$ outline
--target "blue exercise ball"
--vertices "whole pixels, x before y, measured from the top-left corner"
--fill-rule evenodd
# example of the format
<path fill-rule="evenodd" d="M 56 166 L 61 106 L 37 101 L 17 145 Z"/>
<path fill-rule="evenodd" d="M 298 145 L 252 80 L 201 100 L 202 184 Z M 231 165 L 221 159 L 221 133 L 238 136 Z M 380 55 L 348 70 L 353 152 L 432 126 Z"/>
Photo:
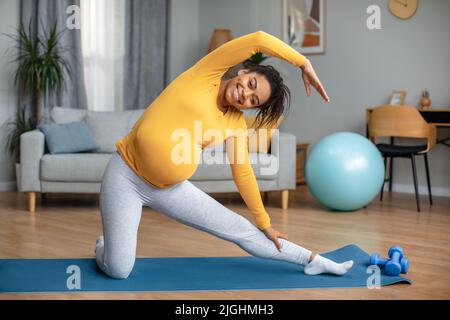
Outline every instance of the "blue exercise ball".
<path fill-rule="evenodd" d="M 381 154 L 373 143 L 361 135 L 348 132 L 338 132 L 330 135 L 320 140 L 312 149 L 308 157 L 305 169 L 305 176 L 308 188 L 311 193 L 318 202 L 330 209 L 340 211 L 353 211 L 361 208 L 371 202 L 381 189 L 385 174 L 384 162 Z"/>

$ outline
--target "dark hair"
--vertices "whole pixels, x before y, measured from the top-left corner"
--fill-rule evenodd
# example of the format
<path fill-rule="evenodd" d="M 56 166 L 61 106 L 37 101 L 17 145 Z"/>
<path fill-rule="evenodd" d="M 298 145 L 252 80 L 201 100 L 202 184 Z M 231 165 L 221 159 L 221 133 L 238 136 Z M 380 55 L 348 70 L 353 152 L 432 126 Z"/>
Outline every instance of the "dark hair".
<path fill-rule="evenodd" d="M 276 69 L 269 65 L 259 65 L 247 62 L 243 65 L 248 69 L 250 73 L 254 72 L 264 76 L 269 82 L 271 90 L 271 94 L 268 100 L 257 108 L 259 109 L 255 121 L 255 128 L 259 128 L 265 125 L 271 126 L 276 124 L 280 117 L 287 113 L 290 107 L 291 94 L 289 88 L 284 83 L 280 74 Z"/>

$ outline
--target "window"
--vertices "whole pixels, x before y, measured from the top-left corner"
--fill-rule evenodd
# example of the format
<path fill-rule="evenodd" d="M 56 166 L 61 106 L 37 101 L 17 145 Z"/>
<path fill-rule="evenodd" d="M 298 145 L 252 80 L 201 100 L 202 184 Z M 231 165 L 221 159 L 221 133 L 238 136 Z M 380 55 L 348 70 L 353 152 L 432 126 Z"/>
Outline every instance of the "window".
<path fill-rule="evenodd" d="M 125 0 L 81 0 L 80 6 L 81 10 L 81 34 L 82 50 L 84 66 L 84 74 L 86 89 L 88 109 L 94 111 L 118 111 L 123 109 L 123 78 L 124 38 Z"/>

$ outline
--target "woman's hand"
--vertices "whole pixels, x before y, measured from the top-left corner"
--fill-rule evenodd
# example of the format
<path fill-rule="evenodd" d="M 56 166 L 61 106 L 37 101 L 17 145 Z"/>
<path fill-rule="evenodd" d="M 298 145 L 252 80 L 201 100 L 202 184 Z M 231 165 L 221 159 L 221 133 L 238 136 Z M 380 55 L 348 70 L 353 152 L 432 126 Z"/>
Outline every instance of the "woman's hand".
<path fill-rule="evenodd" d="M 330 100 L 324 88 L 321 83 L 312 66 L 311 62 L 307 59 L 306 58 L 306 62 L 300 67 L 302 71 L 302 76 L 304 83 L 307 95 L 308 96 L 312 95 L 311 94 L 311 85 L 315 88 L 325 101 L 329 102 Z"/>
<path fill-rule="evenodd" d="M 280 232 L 276 230 L 271 227 L 270 227 L 263 230 L 262 231 L 266 236 L 266 237 L 274 242 L 278 250 L 281 252 L 282 247 L 280 242 L 279 242 L 278 238 L 282 238 L 283 239 L 288 240 L 287 236 Z"/>

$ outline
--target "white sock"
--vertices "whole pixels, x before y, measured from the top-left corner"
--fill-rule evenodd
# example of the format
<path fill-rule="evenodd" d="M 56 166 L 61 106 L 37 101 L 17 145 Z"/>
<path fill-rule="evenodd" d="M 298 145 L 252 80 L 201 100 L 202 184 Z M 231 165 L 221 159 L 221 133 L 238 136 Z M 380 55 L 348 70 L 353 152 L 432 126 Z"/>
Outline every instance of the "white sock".
<path fill-rule="evenodd" d="M 94 253 L 96 254 L 97 249 L 99 246 L 102 247 L 104 246 L 104 236 L 99 236 L 96 240 L 96 244 L 95 251 Z"/>
<path fill-rule="evenodd" d="M 353 265 L 353 261 L 351 260 L 345 262 L 340 264 L 328 259 L 321 256 L 317 254 L 313 260 L 308 264 L 304 267 L 304 273 L 310 275 L 316 275 L 324 273 L 328 273 L 338 275 L 342 275 L 346 273 L 350 270 Z"/>

